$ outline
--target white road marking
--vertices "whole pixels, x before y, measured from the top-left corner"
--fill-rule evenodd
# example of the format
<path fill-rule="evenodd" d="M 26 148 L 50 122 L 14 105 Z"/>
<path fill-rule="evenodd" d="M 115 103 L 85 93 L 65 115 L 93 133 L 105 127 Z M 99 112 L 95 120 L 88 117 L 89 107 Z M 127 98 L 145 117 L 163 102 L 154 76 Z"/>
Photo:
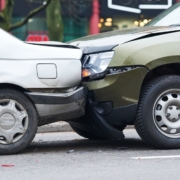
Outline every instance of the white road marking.
<path fill-rule="evenodd" d="M 154 156 L 140 157 L 130 157 L 130 159 L 138 160 L 151 159 L 162 159 L 175 158 L 180 158 L 180 155 L 173 155 L 171 156 Z"/>

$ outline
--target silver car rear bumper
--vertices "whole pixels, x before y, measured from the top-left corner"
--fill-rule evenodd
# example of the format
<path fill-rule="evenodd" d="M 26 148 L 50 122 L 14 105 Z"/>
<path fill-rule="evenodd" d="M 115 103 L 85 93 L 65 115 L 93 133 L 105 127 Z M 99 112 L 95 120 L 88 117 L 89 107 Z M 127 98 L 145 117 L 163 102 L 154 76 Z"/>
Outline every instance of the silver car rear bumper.
<path fill-rule="evenodd" d="M 35 105 L 39 118 L 39 126 L 59 121 L 66 121 L 78 118 L 84 115 L 85 111 L 86 98 L 87 94 L 87 88 L 83 87 L 81 87 L 69 93 L 44 93 L 26 92 L 27 96 L 28 95 Z"/>

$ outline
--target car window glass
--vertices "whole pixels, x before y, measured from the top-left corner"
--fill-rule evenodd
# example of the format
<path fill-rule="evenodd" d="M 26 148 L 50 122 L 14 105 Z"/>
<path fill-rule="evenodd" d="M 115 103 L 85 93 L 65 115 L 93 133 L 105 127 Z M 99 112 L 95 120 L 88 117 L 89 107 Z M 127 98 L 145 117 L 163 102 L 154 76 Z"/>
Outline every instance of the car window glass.
<path fill-rule="evenodd" d="M 176 4 L 168 9 L 168 10 L 165 11 L 155 18 L 149 23 L 145 26 L 166 26 L 179 24 L 180 26 L 180 3 L 178 3 Z"/>

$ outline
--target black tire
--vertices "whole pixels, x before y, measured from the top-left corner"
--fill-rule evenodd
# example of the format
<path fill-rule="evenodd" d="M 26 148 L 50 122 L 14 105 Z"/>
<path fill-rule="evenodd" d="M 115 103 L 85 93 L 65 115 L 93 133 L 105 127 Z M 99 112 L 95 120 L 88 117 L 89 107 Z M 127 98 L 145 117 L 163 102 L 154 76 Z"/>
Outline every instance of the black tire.
<path fill-rule="evenodd" d="M 154 111 L 159 111 L 158 107 L 160 105 L 155 103 L 157 102 L 161 102 L 156 100 L 158 100 L 158 97 L 161 101 L 165 95 L 162 94 L 168 92 L 173 96 L 173 91 L 180 93 L 180 76 L 172 75 L 168 75 L 166 76 L 162 76 L 155 79 L 148 83 L 143 89 L 141 93 L 137 115 L 135 122 L 135 127 L 138 133 L 143 140 L 148 144 L 157 148 L 164 149 L 173 149 L 180 148 L 180 136 L 175 137 L 174 135 L 168 134 L 162 130 L 161 129 L 163 126 L 158 127 L 157 123 L 162 121 L 161 117 L 157 122 L 157 116 L 154 115 Z M 166 117 L 162 116 L 163 118 L 167 120 L 167 115 L 166 113 Z M 170 100 L 168 100 L 166 98 L 165 102 Z M 168 131 L 168 133 L 172 133 L 169 130 Z M 160 107 L 160 112 L 162 108 L 163 107 Z M 167 96 L 170 97 L 169 94 Z M 168 111 L 163 111 L 166 112 Z M 168 137 L 171 136 L 173 137 Z"/>
<path fill-rule="evenodd" d="M 81 129 L 71 124 L 70 123 L 71 128 L 79 135 L 85 138 L 92 140 L 99 140 L 104 139 L 104 138 L 97 135 L 89 132 Z"/>
<path fill-rule="evenodd" d="M 16 141 L 13 138 L 13 141 L 9 143 L 5 144 L 2 143 L 2 141 L 0 141 L 0 154 L 2 155 L 6 155 L 18 153 L 26 148 L 32 141 L 37 131 L 37 121 L 38 119 L 37 114 L 35 108 L 31 102 L 25 94 L 20 91 L 13 89 L 8 89 L 4 88 L 6 89 L 0 89 L 0 101 L 4 101 L 2 100 L 7 99 L 12 100 L 12 102 L 15 102 L 23 107 L 23 109 L 25 113 L 25 118 L 20 116 L 20 114 L 18 118 L 22 118 L 21 122 L 18 123 L 21 124 L 22 122 L 22 127 L 24 127 L 24 119 L 26 119 L 26 128 L 23 129 L 23 132 L 24 131 L 20 137 L 22 137 Z M 16 128 L 17 120 L 17 119 L 15 115 L 13 121 L 14 121 L 14 125 Z M 0 131 L 1 135 L 4 131 L 3 127 L 2 129 L 2 123 L 0 123 L 1 127 Z M 12 137 L 18 136 L 20 134 L 16 134 Z M 16 107 L 13 109 L 17 109 L 17 105 L 13 106 Z M 19 112 L 24 112 L 21 110 L 19 110 Z M 2 117 L 1 115 L 0 120 L 1 122 Z M 9 108 L 10 110 L 12 109 L 10 108 Z M 7 114 L 7 112 L 4 113 Z M 15 131 L 12 133 L 13 134 Z"/>

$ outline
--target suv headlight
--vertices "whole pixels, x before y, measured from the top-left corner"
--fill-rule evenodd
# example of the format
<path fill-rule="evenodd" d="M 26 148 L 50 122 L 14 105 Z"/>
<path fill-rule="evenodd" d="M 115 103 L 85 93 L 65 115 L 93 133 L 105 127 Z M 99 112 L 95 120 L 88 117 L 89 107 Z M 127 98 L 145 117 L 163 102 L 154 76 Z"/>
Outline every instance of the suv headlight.
<path fill-rule="evenodd" d="M 95 54 L 86 55 L 83 60 L 82 65 L 83 63 L 83 70 L 82 74 L 84 78 L 87 77 L 89 77 L 91 79 L 98 79 L 104 77 L 106 74 L 106 70 L 114 54 L 114 51 L 110 51 L 112 52 L 107 52 L 103 53 Z"/>

